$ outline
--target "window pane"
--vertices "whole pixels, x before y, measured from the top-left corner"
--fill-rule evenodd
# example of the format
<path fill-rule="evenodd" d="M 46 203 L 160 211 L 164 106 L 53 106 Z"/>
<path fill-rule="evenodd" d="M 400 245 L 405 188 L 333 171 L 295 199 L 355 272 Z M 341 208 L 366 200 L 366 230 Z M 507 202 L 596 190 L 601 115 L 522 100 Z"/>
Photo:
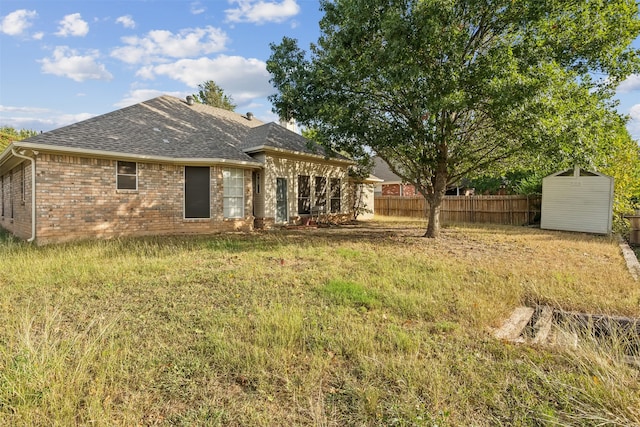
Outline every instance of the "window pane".
<path fill-rule="evenodd" d="M 135 190 L 136 188 L 136 176 L 126 175 L 118 175 L 117 178 L 117 189 L 128 189 Z"/>
<path fill-rule="evenodd" d="M 331 179 L 331 188 L 330 190 L 331 194 L 331 198 L 341 197 L 340 196 L 341 190 L 340 183 L 340 179 Z"/>
<path fill-rule="evenodd" d="M 117 173 L 119 174 L 136 175 L 136 163 L 134 162 L 130 162 L 118 161 L 117 164 Z"/>
<path fill-rule="evenodd" d="M 331 213 L 339 213 L 341 208 L 340 201 L 341 203 L 340 199 L 332 199 L 331 202 Z"/>
<path fill-rule="evenodd" d="M 310 182 L 310 176 L 300 175 L 298 177 L 298 214 L 310 214 L 311 202 L 310 197 L 311 193 Z"/>
<path fill-rule="evenodd" d="M 331 213 L 339 213 L 341 209 L 341 187 L 340 183 L 341 183 L 340 179 L 334 178 L 330 180 L 331 208 Z"/>
<path fill-rule="evenodd" d="M 310 199 L 308 198 L 302 198 L 298 200 L 298 213 L 301 214 L 309 214 L 310 212 Z"/>
<path fill-rule="evenodd" d="M 298 179 L 298 189 L 299 197 L 309 197 L 310 195 L 310 177 L 308 176 L 299 176 Z"/>
<path fill-rule="evenodd" d="M 223 209 L 225 218 L 243 218 L 243 205 L 242 207 L 243 200 L 242 198 L 224 197 L 224 205 Z"/>
<path fill-rule="evenodd" d="M 244 217 L 244 170 L 240 169 L 228 169 L 223 171 L 223 196 L 223 213 L 225 218 L 240 218 Z"/>
<path fill-rule="evenodd" d="M 326 177 L 315 177 L 315 206 L 326 206 Z"/>

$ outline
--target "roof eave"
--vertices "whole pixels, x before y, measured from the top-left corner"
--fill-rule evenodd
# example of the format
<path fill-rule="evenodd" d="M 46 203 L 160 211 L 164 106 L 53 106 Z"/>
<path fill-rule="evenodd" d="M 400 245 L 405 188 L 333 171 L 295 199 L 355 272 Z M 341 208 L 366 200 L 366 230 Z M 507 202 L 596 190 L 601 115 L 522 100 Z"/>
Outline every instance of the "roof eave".
<path fill-rule="evenodd" d="M 129 160 L 155 162 L 178 164 L 218 164 L 254 168 L 262 168 L 263 166 L 260 162 L 254 161 L 248 161 L 219 158 L 184 158 L 161 156 L 152 156 L 121 152 L 73 148 L 74 147 L 63 147 L 23 142 L 15 142 L 15 147 L 39 151 L 57 153 L 81 155 L 103 158 L 116 158 L 124 160 Z M 0 163 L 3 161 L 0 156 Z"/>
<path fill-rule="evenodd" d="M 348 159 L 341 159 L 318 154 L 308 153 L 294 150 L 290 150 L 264 145 L 243 149 L 242 151 L 247 154 L 251 154 L 261 152 L 270 153 L 287 154 L 292 155 L 298 157 L 309 157 L 320 160 L 324 161 L 333 162 L 339 163 L 347 165 L 352 165 L 357 163 L 353 161 Z"/>
<path fill-rule="evenodd" d="M 12 150 L 12 149 L 16 147 L 15 142 L 11 142 L 0 154 L 0 168 L 8 161 L 13 157 Z"/>

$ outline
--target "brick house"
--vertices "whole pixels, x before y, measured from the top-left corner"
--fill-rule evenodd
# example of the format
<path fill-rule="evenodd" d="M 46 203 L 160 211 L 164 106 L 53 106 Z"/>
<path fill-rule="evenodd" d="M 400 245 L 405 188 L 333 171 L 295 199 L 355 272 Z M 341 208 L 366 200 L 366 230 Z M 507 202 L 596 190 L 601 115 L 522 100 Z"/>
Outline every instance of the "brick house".
<path fill-rule="evenodd" d="M 0 226 L 18 237 L 42 244 L 89 238 L 175 234 L 203 234 L 291 223 L 319 213 L 347 217 L 350 206 L 349 159 L 339 156 L 328 156 L 322 147 L 275 123 L 263 123 L 248 113 L 244 115 L 167 96 L 163 96 L 13 143 L 0 154 Z"/>
<path fill-rule="evenodd" d="M 416 190 L 414 185 L 405 182 L 391 170 L 387 163 L 379 157 L 375 156 L 374 159 L 374 166 L 373 175 L 379 178 L 382 182 L 378 183 L 375 188 L 375 194 L 379 196 L 394 196 L 411 197 L 419 195 Z"/>

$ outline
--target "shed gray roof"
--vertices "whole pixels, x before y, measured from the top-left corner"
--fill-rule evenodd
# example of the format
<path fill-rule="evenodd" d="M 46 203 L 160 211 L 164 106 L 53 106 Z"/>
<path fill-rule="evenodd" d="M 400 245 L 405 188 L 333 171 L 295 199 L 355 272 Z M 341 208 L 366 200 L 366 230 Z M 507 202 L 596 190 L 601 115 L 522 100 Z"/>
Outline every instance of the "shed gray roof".
<path fill-rule="evenodd" d="M 129 155 L 134 157 L 171 159 L 214 160 L 256 164 L 255 160 L 242 150 L 248 147 L 261 146 L 307 154 L 323 154 L 322 148 L 301 136 L 274 123 L 267 124 L 254 118 L 250 119 L 237 113 L 201 104 L 188 105 L 184 100 L 165 95 L 29 138 L 15 143 L 16 146 L 65 151 L 96 153 L 107 155 Z"/>

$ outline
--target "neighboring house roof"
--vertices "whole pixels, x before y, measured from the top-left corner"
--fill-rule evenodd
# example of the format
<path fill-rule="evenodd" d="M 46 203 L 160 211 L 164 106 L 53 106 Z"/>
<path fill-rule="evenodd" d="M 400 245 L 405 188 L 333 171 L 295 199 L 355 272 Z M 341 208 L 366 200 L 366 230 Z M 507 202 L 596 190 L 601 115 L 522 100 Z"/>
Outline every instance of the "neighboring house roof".
<path fill-rule="evenodd" d="M 373 175 L 378 178 L 382 180 L 385 184 L 394 183 L 403 183 L 403 179 L 397 175 L 393 172 L 391 170 L 387 163 L 380 157 L 377 156 L 373 158 L 374 164 Z"/>
<path fill-rule="evenodd" d="M 251 165 L 262 165 L 242 150 L 248 147 L 271 147 L 275 149 L 310 155 L 324 153 L 318 145 L 274 123 L 266 124 L 259 120 L 230 111 L 201 104 L 188 105 L 186 101 L 165 95 L 80 122 L 13 143 L 13 147 L 47 150 L 65 153 L 86 153 L 96 155 L 184 162 L 218 162 Z M 0 155 L 0 164 L 7 154 Z M 314 145 L 319 148 L 311 149 Z"/>

